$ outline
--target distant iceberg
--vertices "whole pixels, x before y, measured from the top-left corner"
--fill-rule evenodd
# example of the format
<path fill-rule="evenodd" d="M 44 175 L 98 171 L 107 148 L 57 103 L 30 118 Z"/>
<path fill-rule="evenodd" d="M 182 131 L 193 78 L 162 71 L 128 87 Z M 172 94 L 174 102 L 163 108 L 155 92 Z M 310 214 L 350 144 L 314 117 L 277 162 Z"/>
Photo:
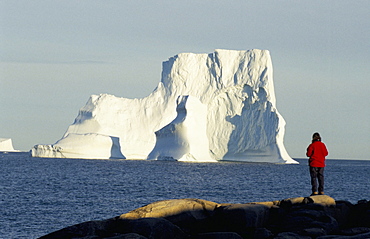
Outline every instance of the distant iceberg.
<path fill-rule="evenodd" d="M 0 152 L 14 152 L 18 151 L 13 148 L 12 139 L 8 138 L 0 138 Z"/>
<path fill-rule="evenodd" d="M 37 157 L 96 158 L 101 159 L 141 159 L 174 160 L 204 162 L 225 160 L 234 161 L 283 163 L 297 163 L 286 152 L 283 142 L 285 121 L 276 108 L 271 58 L 267 50 L 234 51 L 230 50 L 217 50 L 212 54 L 204 54 L 183 53 L 175 56 L 163 63 L 162 78 L 158 86 L 149 96 L 139 99 L 128 99 L 106 94 L 92 95 L 85 106 L 81 108 L 77 117 L 61 139 L 52 145 L 35 145 L 32 149 L 32 156 Z"/>

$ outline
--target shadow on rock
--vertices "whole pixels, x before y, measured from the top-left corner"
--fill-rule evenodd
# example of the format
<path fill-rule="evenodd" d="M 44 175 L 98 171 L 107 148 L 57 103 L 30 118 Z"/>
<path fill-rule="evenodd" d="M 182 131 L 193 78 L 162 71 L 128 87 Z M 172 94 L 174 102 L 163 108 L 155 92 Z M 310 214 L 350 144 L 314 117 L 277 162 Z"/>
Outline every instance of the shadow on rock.
<path fill-rule="evenodd" d="M 221 204 L 199 199 L 179 199 L 159 201 L 147 205 L 111 219 L 86 222 L 68 227 L 41 237 L 42 239 L 61 238 L 83 238 L 88 239 L 109 238 L 113 239 L 124 238 L 167 238 L 180 239 L 184 238 L 195 239 L 215 239 L 219 238 L 226 239 L 253 238 L 259 239 L 282 238 L 315 238 L 319 239 L 336 238 L 370 238 L 370 205 L 369 201 L 363 200 L 354 205 L 346 201 L 337 201 L 326 195 L 290 198 L 279 201 L 238 204 Z"/>

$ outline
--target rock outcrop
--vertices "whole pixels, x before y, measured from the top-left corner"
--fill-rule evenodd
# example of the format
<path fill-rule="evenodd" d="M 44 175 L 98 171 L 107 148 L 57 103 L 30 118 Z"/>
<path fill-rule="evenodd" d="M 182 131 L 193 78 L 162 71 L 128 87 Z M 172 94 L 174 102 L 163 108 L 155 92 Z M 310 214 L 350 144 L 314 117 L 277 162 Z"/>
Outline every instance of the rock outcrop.
<path fill-rule="evenodd" d="M 264 239 L 273 238 L 316 238 L 320 239 L 337 238 L 370 238 L 370 201 L 362 200 L 355 205 L 347 201 L 337 201 L 326 195 L 292 198 L 279 201 L 238 204 L 221 204 L 199 199 L 179 199 L 158 201 L 113 218 L 100 221 L 90 221 L 68 227 L 41 237 L 42 239 L 69 238 L 154 238 L 167 238 L 180 239 L 191 238 L 204 239 L 209 238 L 216 239 L 221 238 L 225 239 L 250 238 Z"/>

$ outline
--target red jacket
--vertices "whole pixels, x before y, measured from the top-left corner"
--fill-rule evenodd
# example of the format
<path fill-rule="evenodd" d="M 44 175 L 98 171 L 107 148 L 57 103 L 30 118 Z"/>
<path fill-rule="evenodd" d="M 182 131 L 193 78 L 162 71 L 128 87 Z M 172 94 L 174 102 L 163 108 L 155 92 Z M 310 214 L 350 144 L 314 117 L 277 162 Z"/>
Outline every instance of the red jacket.
<path fill-rule="evenodd" d="M 325 167 L 325 158 L 328 154 L 328 151 L 325 145 L 325 144 L 320 141 L 315 141 L 309 145 L 307 149 L 306 156 L 309 157 L 309 166 L 314 167 Z"/>

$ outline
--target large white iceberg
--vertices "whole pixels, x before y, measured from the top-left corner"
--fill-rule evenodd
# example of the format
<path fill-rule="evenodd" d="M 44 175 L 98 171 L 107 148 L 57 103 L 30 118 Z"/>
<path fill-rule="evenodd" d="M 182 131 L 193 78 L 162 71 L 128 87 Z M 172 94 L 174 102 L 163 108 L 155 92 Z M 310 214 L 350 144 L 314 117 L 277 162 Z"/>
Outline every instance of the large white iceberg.
<path fill-rule="evenodd" d="M 12 143 L 12 139 L 8 138 L 0 138 L 0 152 L 14 152 L 18 150 L 15 150 Z"/>
<path fill-rule="evenodd" d="M 182 53 L 163 63 L 162 78 L 158 86 L 149 96 L 139 99 L 128 99 L 106 94 L 92 95 L 85 106 L 81 108 L 75 121 L 68 129 L 63 137 L 53 145 L 36 145 L 32 150 L 32 156 L 38 157 L 98 158 L 103 159 L 115 158 L 199 161 L 218 161 L 222 160 L 254 162 L 297 163 L 288 155 L 283 144 L 285 121 L 276 109 L 271 58 L 267 50 L 234 51 L 229 50 L 217 50 L 212 54 L 204 54 Z"/>

